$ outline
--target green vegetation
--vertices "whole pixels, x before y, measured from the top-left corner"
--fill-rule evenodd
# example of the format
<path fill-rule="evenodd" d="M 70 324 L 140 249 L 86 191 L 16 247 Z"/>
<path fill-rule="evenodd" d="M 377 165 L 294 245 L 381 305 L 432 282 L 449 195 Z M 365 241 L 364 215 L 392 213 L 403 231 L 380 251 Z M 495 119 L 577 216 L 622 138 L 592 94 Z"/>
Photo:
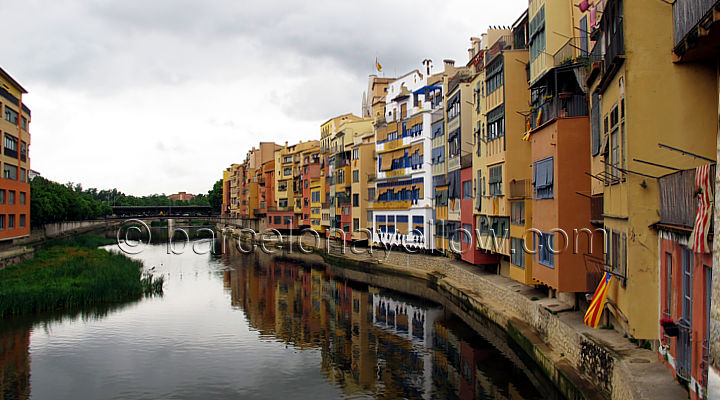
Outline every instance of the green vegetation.
<path fill-rule="evenodd" d="M 101 218 L 112 213 L 111 208 L 106 204 L 83 192 L 81 186 L 72 184 L 62 185 L 37 176 L 30 183 L 31 192 L 30 196 L 31 220 L 31 225 L 35 227 L 49 223 L 74 220 L 83 220 Z"/>
<path fill-rule="evenodd" d="M 223 192 L 223 180 L 221 179 L 214 184 L 212 189 L 208 193 L 208 200 L 214 214 L 220 214 L 221 212 Z"/>
<path fill-rule="evenodd" d="M 115 189 L 107 190 L 99 190 L 95 188 L 83 189 L 82 185 L 73 183 L 60 184 L 38 176 L 30 182 L 31 190 L 30 196 L 31 214 L 31 225 L 36 228 L 48 223 L 67 221 L 74 221 L 103 218 L 112 214 L 111 206 L 185 206 L 190 205 L 211 206 L 214 213 L 219 214 L 222 202 L 222 179 L 216 182 L 211 190 L 206 194 L 199 194 L 190 201 L 177 201 L 169 199 L 165 194 L 155 194 L 144 196 L 127 195 Z"/>
<path fill-rule="evenodd" d="M 137 300 L 144 295 L 162 294 L 163 278 L 155 278 L 143 274 L 141 262 L 94 247 L 98 243 L 104 244 L 105 238 L 83 235 L 65 243 L 40 250 L 34 259 L 0 270 L 0 318 L 23 314 L 60 310 L 70 310 L 83 307 Z"/>

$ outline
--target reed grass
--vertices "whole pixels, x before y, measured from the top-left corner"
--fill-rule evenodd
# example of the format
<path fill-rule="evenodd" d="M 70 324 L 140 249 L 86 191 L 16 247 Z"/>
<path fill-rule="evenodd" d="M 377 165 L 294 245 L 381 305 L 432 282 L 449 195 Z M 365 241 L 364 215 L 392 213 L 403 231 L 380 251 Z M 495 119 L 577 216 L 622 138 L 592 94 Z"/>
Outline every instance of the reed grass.
<path fill-rule="evenodd" d="M 26 262 L 0 270 L 0 318 L 24 314 L 58 310 L 70 310 L 83 307 L 136 300 L 145 295 L 162 294 L 163 279 L 143 274 L 141 262 L 133 260 L 121 254 L 117 254 L 88 246 L 96 243 L 97 239 L 77 237 L 75 246 L 55 246 L 38 250 L 35 258 Z"/>

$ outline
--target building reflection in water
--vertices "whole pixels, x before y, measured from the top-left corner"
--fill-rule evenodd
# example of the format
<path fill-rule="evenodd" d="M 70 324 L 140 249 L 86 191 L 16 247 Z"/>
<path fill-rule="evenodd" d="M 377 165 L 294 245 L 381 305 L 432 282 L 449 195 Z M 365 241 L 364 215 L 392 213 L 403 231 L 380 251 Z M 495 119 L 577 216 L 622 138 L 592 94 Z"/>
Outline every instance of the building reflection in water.
<path fill-rule="evenodd" d="M 487 398 L 500 399 L 543 398 L 529 382 L 523 372 L 487 341 L 456 317 L 445 312 L 442 306 L 374 287 L 335 278 L 329 269 L 306 268 L 293 263 L 275 260 L 264 254 L 228 256 L 225 261 L 236 268 L 225 271 L 225 286 L 231 293 L 232 306 L 243 310 L 253 328 L 268 340 L 279 340 L 301 349 L 312 348 L 320 349 L 322 356 L 322 368 L 328 379 L 347 395 L 367 394 L 390 398 L 435 398 L 458 399 Z"/>
<path fill-rule="evenodd" d="M 30 336 L 29 330 L 25 329 L 14 329 L 0 332 L 0 400 L 21 399 L 25 399 L 29 398 L 30 392 L 30 358 L 29 354 Z"/>

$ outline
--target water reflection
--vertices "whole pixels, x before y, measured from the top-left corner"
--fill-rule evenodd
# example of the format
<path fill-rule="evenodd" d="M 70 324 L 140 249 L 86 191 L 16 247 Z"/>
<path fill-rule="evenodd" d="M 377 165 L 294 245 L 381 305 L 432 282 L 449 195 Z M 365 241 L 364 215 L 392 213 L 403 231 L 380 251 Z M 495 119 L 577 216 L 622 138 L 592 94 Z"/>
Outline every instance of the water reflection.
<path fill-rule="evenodd" d="M 554 392 L 527 378 L 532 372 L 502 346 L 504 339 L 489 332 L 477 333 L 460 319 L 436 303 L 341 277 L 342 270 L 332 267 L 312 268 L 272 258 L 265 254 L 246 255 L 226 253 L 220 258 L 188 252 L 181 255 L 168 254 L 166 247 L 159 244 L 135 256 L 166 278 L 165 295 L 123 305 L 21 319 L 0 321 L 0 400 L 34 398 L 70 399 L 79 398 L 151 399 L 162 398 L 306 398 L 541 399 Z M 402 286 L 409 283 L 397 278 L 384 278 Z"/>
<path fill-rule="evenodd" d="M 458 318 L 445 312 L 441 306 L 416 298 L 334 277 L 330 269 L 301 267 L 293 263 L 274 260 L 264 254 L 245 256 L 237 268 L 225 272 L 224 281 L 231 293 L 232 305 L 244 310 L 251 326 L 267 340 L 278 340 L 301 349 L 316 347 L 321 349 L 323 370 L 330 382 L 341 388 L 345 395 L 371 395 L 390 398 L 432 398 L 455 399 L 490 398 L 542 398 L 537 389 L 530 384 L 523 372 L 485 339 L 473 331 Z M 231 264 L 238 260 L 227 259 Z"/>

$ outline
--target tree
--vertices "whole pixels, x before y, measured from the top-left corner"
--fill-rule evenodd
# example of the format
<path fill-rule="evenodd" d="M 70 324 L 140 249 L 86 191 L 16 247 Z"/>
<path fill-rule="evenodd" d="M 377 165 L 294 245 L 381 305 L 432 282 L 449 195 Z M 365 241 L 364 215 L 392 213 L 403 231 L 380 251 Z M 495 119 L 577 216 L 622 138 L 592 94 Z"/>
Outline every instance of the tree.
<path fill-rule="evenodd" d="M 223 180 L 221 179 L 215 183 L 213 187 L 208 193 L 207 198 L 212 210 L 216 214 L 220 214 L 222 205 L 223 197 Z"/>

